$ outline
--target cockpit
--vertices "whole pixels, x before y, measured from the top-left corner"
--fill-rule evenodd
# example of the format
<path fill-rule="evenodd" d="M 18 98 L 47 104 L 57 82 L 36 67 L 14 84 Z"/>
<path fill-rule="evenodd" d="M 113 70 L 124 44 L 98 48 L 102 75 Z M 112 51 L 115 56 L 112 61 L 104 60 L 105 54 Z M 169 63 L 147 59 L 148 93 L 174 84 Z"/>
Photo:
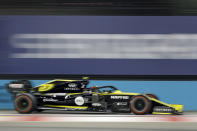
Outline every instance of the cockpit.
<path fill-rule="evenodd" d="M 95 92 L 104 93 L 104 92 L 108 93 L 112 93 L 118 90 L 118 89 L 113 86 L 108 86 L 96 87 L 94 86 L 90 88 L 93 90 L 91 91 Z"/>

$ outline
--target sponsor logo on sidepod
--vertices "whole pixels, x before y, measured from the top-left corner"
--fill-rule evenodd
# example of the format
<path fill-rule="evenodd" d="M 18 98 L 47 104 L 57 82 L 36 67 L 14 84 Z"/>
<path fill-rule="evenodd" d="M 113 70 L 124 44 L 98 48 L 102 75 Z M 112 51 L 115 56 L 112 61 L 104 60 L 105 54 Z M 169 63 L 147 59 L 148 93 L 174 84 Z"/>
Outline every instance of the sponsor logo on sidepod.
<path fill-rule="evenodd" d="M 111 99 L 129 99 L 129 96 L 111 96 Z"/>

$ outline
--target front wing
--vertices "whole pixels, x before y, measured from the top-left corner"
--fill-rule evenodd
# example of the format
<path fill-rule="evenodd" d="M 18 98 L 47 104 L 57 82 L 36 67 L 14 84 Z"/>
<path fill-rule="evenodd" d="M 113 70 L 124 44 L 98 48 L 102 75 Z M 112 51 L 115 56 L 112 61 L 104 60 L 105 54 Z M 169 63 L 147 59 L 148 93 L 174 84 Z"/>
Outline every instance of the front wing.
<path fill-rule="evenodd" d="M 180 104 L 168 104 L 153 98 L 149 98 L 149 99 L 157 104 L 159 104 L 153 107 L 153 111 L 152 114 L 182 114 L 183 110 L 183 108 L 184 106 Z"/>

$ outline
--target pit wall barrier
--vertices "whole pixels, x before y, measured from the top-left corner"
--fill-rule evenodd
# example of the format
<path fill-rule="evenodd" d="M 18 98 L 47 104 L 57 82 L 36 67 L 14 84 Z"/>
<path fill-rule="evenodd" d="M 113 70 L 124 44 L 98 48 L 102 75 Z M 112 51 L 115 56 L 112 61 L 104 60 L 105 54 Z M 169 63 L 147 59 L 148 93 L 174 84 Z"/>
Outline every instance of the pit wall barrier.
<path fill-rule="evenodd" d="M 197 81 L 112 81 L 90 80 L 88 87 L 95 86 L 103 86 L 110 85 L 114 86 L 120 90 L 124 92 L 148 93 L 152 93 L 157 95 L 161 101 L 171 104 L 183 104 L 184 106 L 184 111 L 193 111 L 197 110 L 197 106 L 196 102 L 197 98 L 196 96 L 197 88 Z M 0 80 L 0 109 L 14 109 L 13 103 L 13 99 L 11 98 L 11 94 L 10 94 L 6 91 L 5 84 L 9 83 L 11 81 L 9 80 Z M 42 84 L 50 80 L 31 80 L 33 86 L 38 86 L 36 85 Z"/>

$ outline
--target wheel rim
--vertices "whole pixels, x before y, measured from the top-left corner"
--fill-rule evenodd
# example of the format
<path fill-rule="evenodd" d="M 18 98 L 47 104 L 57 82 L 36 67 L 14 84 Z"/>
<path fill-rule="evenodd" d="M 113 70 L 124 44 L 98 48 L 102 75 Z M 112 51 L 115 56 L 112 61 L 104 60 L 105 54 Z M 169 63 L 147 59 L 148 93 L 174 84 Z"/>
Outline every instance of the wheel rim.
<path fill-rule="evenodd" d="M 17 104 L 18 108 L 22 110 L 26 110 L 29 106 L 29 101 L 27 99 L 23 98 L 22 98 L 18 100 Z"/>
<path fill-rule="evenodd" d="M 28 113 L 32 111 L 33 107 L 32 99 L 28 96 L 24 95 L 19 95 L 21 96 L 16 97 L 15 102 L 15 108 L 18 112 L 23 113 Z"/>
<path fill-rule="evenodd" d="M 135 101 L 134 106 L 136 110 L 140 112 L 144 111 L 144 110 L 146 106 L 146 104 L 144 100 L 143 99 L 139 99 Z"/>

